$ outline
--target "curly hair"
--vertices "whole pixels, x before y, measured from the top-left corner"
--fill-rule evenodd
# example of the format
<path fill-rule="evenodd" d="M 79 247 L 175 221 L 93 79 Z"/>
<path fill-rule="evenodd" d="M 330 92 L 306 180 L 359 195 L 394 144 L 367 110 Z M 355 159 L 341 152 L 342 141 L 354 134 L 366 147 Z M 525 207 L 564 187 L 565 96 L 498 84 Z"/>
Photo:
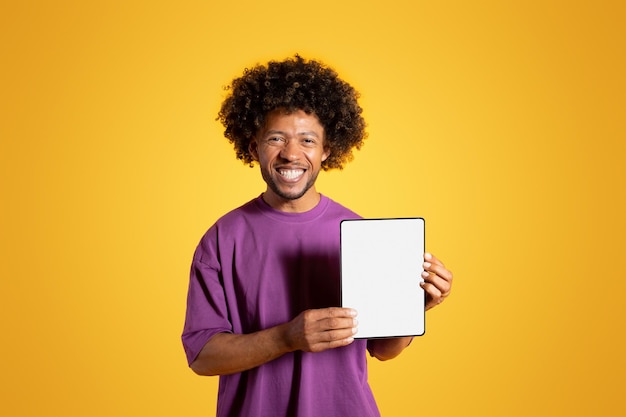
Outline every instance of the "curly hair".
<path fill-rule="evenodd" d="M 325 145 L 330 151 L 330 155 L 322 164 L 322 170 L 342 169 L 345 163 L 353 159 L 352 148 L 360 149 L 367 135 L 361 108 L 357 101 L 360 95 L 352 86 L 340 79 L 334 70 L 315 60 L 304 60 L 299 54 L 280 62 L 271 61 L 266 65 L 258 65 L 250 69 L 245 69 L 242 76 L 233 80 L 232 84 L 225 88 L 229 93 L 223 102 L 217 118 L 225 127 L 224 135 L 234 146 L 237 158 L 253 167 L 253 158 L 249 151 L 249 143 L 259 129 L 263 127 L 267 114 L 276 109 L 282 109 L 289 113 L 298 110 L 317 116 L 325 131 Z"/>

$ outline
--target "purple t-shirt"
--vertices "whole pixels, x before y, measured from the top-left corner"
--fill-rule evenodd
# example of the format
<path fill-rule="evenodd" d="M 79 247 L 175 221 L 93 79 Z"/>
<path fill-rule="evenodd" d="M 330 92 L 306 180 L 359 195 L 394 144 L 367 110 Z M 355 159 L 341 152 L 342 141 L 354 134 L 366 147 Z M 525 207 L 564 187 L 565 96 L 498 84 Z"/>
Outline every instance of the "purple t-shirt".
<path fill-rule="evenodd" d="M 340 220 L 360 218 L 353 212 L 322 195 L 319 205 L 306 213 L 288 213 L 274 210 L 259 197 L 221 217 L 203 236 L 193 257 L 186 318 L 182 339 L 189 364 L 193 362 L 207 341 L 219 332 L 246 334 L 288 322 L 306 309 L 340 306 Z M 366 340 L 357 340 L 348 346 L 316 353 L 298 351 L 286 354 L 266 364 L 245 372 L 220 377 L 217 416 L 237 416 L 274 417 L 289 416 L 310 417 L 380 416 L 367 379 Z"/>

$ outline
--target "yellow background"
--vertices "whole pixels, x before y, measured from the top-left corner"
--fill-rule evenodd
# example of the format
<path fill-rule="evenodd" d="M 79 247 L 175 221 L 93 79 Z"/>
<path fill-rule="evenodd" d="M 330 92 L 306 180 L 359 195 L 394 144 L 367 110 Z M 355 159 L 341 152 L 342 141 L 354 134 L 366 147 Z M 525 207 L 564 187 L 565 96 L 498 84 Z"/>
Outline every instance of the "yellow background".
<path fill-rule="evenodd" d="M 370 134 L 365 146 L 342 172 L 321 173 L 317 189 L 367 217 L 422 216 L 427 219 L 427 246 L 455 272 L 455 291 L 445 304 L 427 314 L 427 334 L 400 357 L 387 363 L 372 362 L 370 380 L 384 416 L 626 416 L 625 306 L 626 286 L 626 150 L 625 13 L 621 1 L 400 1 L 232 2 L 84 1 L 4 1 L 0 7 L 0 201 L 1 416 L 213 416 L 218 379 L 197 377 L 187 368 L 179 338 L 183 323 L 190 258 L 200 236 L 220 215 L 259 194 L 264 188 L 258 172 L 238 163 L 215 118 L 225 85 L 249 65 L 298 53 L 331 64 L 360 91 Z"/>

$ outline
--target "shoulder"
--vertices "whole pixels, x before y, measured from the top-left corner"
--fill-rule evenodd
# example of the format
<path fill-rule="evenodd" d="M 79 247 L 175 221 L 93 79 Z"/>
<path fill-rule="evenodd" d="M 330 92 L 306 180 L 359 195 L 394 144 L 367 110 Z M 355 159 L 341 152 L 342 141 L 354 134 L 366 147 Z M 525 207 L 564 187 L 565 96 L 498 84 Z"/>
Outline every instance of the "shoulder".
<path fill-rule="evenodd" d="M 246 227 L 246 225 L 251 223 L 251 219 L 259 215 L 257 204 L 258 197 L 224 214 L 205 232 L 200 241 L 200 246 L 201 248 L 209 246 L 217 241 L 222 239 L 222 237 L 237 234 L 237 231 Z"/>
<path fill-rule="evenodd" d="M 245 219 L 259 214 L 258 201 L 260 197 L 257 197 L 253 199 L 223 215 L 216 221 L 213 227 L 223 228 L 235 226 Z"/>
<path fill-rule="evenodd" d="M 323 199 L 327 200 L 327 215 L 338 218 L 339 220 L 354 219 L 359 219 L 363 217 L 352 210 L 326 196 L 322 196 Z"/>

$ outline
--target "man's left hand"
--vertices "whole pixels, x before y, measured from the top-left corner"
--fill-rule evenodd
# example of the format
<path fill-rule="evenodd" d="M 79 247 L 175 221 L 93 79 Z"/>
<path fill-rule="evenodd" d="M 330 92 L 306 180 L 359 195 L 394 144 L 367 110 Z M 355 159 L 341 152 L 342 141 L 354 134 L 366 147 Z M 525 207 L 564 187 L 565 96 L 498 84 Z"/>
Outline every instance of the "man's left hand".
<path fill-rule="evenodd" d="M 424 281 L 420 284 L 425 292 L 425 309 L 428 310 L 444 301 L 449 295 L 451 291 L 453 276 L 452 272 L 447 269 L 442 262 L 433 255 L 429 253 L 424 253 L 424 260 L 422 277 Z"/>

